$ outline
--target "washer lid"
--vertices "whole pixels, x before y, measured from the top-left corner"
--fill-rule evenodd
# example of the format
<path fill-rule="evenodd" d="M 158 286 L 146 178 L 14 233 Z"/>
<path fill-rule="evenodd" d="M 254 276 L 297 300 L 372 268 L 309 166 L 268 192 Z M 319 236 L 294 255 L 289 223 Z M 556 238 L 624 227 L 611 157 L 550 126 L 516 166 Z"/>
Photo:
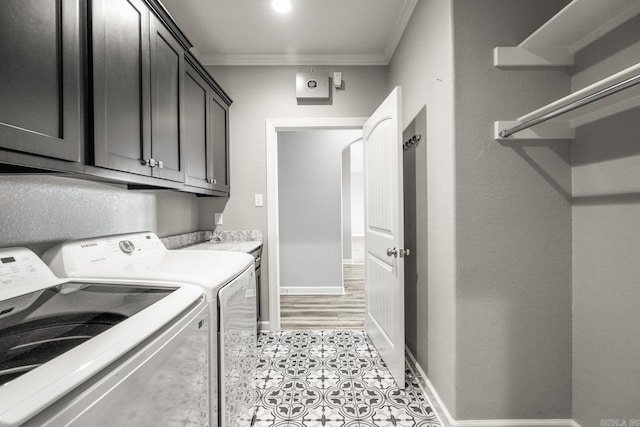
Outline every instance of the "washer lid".
<path fill-rule="evenodd" d="M 12 298 L 0 302 L 0 387 L 93 338 L 134 315 L 172 293 L 176 288 L 145 285 L 112 285 L 69 282 Z"/>

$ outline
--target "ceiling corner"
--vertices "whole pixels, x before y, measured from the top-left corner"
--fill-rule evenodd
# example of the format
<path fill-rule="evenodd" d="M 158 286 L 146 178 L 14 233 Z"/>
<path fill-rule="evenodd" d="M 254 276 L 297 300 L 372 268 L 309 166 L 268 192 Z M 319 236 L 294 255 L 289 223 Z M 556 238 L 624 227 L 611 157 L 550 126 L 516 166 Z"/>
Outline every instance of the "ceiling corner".
<path fill-rule="evenodd" d="M 400 41 L 407 25 L 416 6 L 417 6 L 418 0 L 404 0 L 403 4 L 391 34 L 384 53 L 387 65 L 390 62 L 394 52 Z"/>

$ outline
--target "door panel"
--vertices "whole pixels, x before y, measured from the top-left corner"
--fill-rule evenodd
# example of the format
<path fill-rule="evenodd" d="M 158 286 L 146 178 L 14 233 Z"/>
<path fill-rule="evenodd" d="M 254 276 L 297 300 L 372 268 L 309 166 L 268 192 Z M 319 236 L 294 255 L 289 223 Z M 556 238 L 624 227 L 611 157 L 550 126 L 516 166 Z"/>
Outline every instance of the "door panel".
<path fill-rule="evenodd" d="M 187 65 L 185 77 L 185 114 L 184 118 L 185 140 L 184 138 L 186 161 L 185 169 L 186 175 L 186 184 L 203 188 L 212 188 L 208 181 L 211 167 L 211 155 L 207 135 L 207 120 L 208 110 L 207 105 L 208 95 L 207 84 L 191 66 Z"/>
<path fill-rule="evenodd" d="M 402 145 L 400 123 L 401 88 L 397 86 L 365 124 L 363 129 L 365 166 L 365 238 L 366 298 L 367 304 L 365 326 L 366 330 L 394 378 L 399 388 L 404 388 L 404 264 L 403 252 L 404 246 L 402 181 Z M 395 250 L 396 256 L 388 254 L 387 250 Z"/>
<path fill-rule="evenodd" d="M 224 103 L 215 96 L 212 96 L 210 100 L 210 124 L 211 146 L 213 154 L 213 167 L 214 189 L 222 191 L 229 191 L 228 148 L 228 137 L 227 133 L 228 127 L 228 109 Z"/>
<path fill-rule="evenodd" d="M 80 13 L 78 0 L 5 0 L 0 3 L 0 56 L 3 62 L 0 71 L 0 147 L 72 161 L 80 161 L 83 116 L 81 107 L 80 52 Z"/>
<path fill-rule="evenodd" d="M 143 160 L 150 158 L 149 50 L 149 12 L 141 0 L 92 0 L 93 38 L 94 129 L 95 141 L 95 165 L 103 167 L 146 175 L 151 175 L 151 169 L 143 164 Z"/>
<path fill-rule="evenodd" d="M 151 93 L 152 103 L 152 159 L 163 162 L 163 168 L 153 168 L 153 176 L 179 181 L 184 181 L 184 160 L 182 154 L 182 139 L 180 122 L 182 106 L 181 94 L 182 90 L 184 60 L 182 48 L 169 32 L 154 16 L 151 21 L 151 77 L 152 89 Z"/>

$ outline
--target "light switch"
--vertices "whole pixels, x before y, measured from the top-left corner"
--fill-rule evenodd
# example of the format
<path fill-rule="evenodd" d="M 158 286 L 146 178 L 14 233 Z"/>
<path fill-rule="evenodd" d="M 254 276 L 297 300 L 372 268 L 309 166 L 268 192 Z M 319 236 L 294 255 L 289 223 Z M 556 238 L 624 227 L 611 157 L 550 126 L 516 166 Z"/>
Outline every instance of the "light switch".
<path fill-rule="evenodd" d="M 223 214 L 221 213 L 214 213 L 214 221 L 215 225 L 222 225 L 223 223 Z"/>
<path fill-rule="evenodd" d="M 264 205 L 263 198 L 263 194 L 259 193 L 256 193 L 255 196 L 255 206 L 257 207 L 261 207 Z"/>

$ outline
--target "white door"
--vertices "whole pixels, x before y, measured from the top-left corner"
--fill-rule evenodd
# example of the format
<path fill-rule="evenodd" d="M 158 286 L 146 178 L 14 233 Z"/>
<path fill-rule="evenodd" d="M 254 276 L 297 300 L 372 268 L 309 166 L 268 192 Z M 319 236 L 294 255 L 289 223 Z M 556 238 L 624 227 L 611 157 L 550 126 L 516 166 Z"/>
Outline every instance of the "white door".
<path fill-rule="evenodd" d="M 365 329 L 400 388 L 404 388 L 404 254 L 403 191 L 401 112 L 401 87 L 396 87 L 365 124 L 363 130 L 365 169 L 365 220 L 366 310 Z"/>

